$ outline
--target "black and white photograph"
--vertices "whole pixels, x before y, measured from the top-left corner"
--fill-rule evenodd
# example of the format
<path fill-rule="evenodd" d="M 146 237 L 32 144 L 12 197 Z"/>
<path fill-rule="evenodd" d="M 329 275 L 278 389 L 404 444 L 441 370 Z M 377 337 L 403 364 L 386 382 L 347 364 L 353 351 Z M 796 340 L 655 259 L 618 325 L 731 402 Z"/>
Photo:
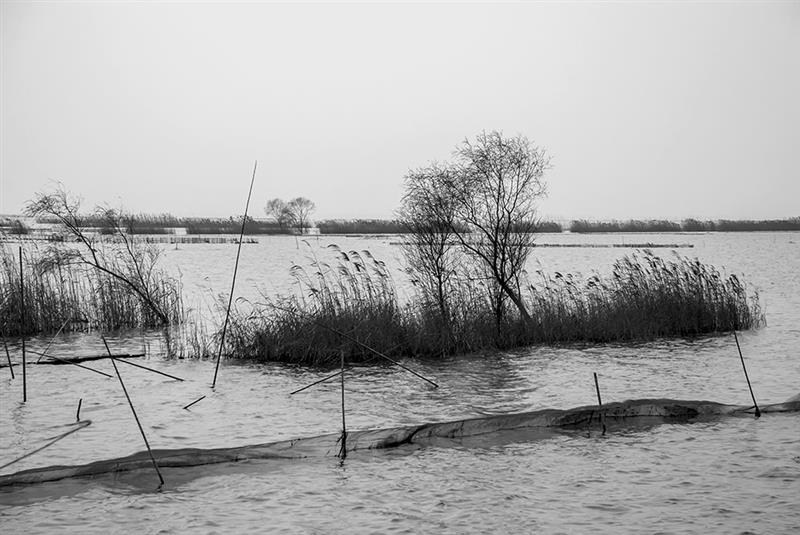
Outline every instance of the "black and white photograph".
<path fill-rule="evenodd" d="M 247 534 L 800 534 L 800 1 L 404 1 L 0 0 L 0 533 L 7 534 Z"/>

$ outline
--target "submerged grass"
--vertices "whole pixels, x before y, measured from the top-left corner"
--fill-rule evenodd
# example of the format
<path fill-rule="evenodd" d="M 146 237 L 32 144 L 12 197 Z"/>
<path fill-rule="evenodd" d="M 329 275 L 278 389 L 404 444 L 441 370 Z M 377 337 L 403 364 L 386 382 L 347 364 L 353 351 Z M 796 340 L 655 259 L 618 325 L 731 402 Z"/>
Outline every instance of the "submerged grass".
<path fill-rule="evenodd" d="M 339 330 L 389 356 L 440 356 L 496 348 L 506 349 L 538 344 L 640 340 L 671 336 L 690 336 L 757 327 L 764 321 L 756 293 L 749 294 L 746 285 L 734 275 L 725 276 L 712 267 L 680 256 L 668 261 L 647 251 L 617 260 L 609 277 L 594 275 L 585 280 L 577 276 L 537 272 L 538 278 L 527 285 L 524 295 L 532 315 L 530 322 L 509 311 L 498 324 L 495 316 L 496 292 L 489 279 L 465 264 L 449 281 L 447 316 L 420 290 L 402 305 L 387 267 L 366 251 L 345 253 L 334 246 L 338 261 L 328 264 L 314 259 L 309 270 L 296 266 L 291 270 L 299 288 L 297 295 L 268 299 L 232 316 L 225 353 L 236 358 L 318 365 L 336 365 L 343 350 L 349 362 L 366 362 L 375 358 L 368 350 L 334 332 Z"/>

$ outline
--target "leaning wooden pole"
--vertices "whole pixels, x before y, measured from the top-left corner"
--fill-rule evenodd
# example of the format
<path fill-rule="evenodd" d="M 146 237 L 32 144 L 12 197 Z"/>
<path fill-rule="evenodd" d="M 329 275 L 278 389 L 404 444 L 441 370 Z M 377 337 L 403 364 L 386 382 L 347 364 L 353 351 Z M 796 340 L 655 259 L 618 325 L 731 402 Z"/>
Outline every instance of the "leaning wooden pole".
<path fill-rule="evenodd" d="M 733 333 L 743 369 L 744 373 L 752 399 L 754 404 L 755 412 L 755 418 L 759 418 L 761 414 L 755 398 L 748 374 L 743 357 L 743 356 L 735 329 L 734 329 Z"/>
<path fill-rule="evenodd" d="M 107 350 L 119 381 L 141 434 L 150 457 L 160 482 L 159 490 L 165 483 L 156 460 L 151 449 L 145 433 L 139 419 L 123 381 L 116 364 L 116 360 L 111 353 L 110 349 L 104 337 L 102 337 L 103 342 Z"/>
<path fill-rule="evenodd" d="M 212 390 L 216 383 L 222 351 L 224 344 L 227 327 L 229 322 L 229 318 L 233 297 L 241 250 L 249 206 L 250 201 L 257 168 L 257 159 L 255 162 L 249 190 L 241 229 L 232 281 L 231 289 L 229 297 L 229 301 L 227 306 L 225 319 L 222 330 L 216 362 L 214 376 L 212 383 Z"/>
<path fill-rule="evenodd" d="M 11 378 L 14 379 L 15 375 L 13 370 L 13 366 L 11 362 L 10 355 L 7 344 L 6 340 L 4 339 L 3 341 L 5 352 L 7 359 L 9 369 L 11 374 Z"/>
<path fill-rule="evenodd" d="M 346 423 L 345 400 L 345 353 L 343 348 L 340 352 L 341 370 L 340 368 L 341 386 L 341 409 L 342 423 L 341 446 L 339 456 L 342 460 L 345 460 L 347 455 L 347 446 L 346 442 L 347 438 Z"/>
<path fill-rule="evenodd" d="M 23 402 L 27 402 L 26 360 L 25 332 L 26 326 L 25 303 L 25 293 L 24 282 L 23 263 L 22 248 L 20 245 L 19 250 L 19 260 L 20 282 L 20 324 L 21 338 L 22 360 L 23 393 Z"/>
<path fill-rule="evenodd" d="M 596 372 L 593 372 L 599 410 L 600 414 L 600 418 L 602 426 L 602 434 L 605 435 L 606 433 L 606 428 L 604 414 L 602 408 L 602 403 L 600 393 L 598 378 Z"/>

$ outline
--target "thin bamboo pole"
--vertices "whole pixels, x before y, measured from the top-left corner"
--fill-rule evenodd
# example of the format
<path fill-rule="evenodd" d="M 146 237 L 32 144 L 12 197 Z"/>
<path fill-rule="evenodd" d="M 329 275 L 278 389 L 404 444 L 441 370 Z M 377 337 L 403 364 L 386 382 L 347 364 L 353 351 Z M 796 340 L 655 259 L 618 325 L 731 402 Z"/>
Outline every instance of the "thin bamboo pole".
<path fill-rule="evenodd" d="M 136 422 L 139 429 L 152 462 L 160 482 L 159 490 L 165 483 L 156 460 L 151 449 L 145 433 L 139 419 L 118 369 L 116 364 L 116 360 L 111 353 L 110 349 L 104 337 L 101 337 L 110 357 L 117 376 Z"/>
<path fill-rule="evenodd" d="M 342 461 L 346 460 L 347 452 L 347 445 L 346 443 L 347 439 L 346 422 L 345 399 L 345 353 L 343 349 L 340 352 L 341 371 L 340 369 L 341 385 L 341 411 L 342 423 L 341 446 L 339 456 Z"/>
<path fill-rule="evenodd" d="M 602 427 L 602 434 L 605 435 L 606 433 L 606 426 L 605 422 L 604 413 L 602 409 L 602 403 L 600 393 L 598 378 L 596 372 L 593 372 L 596 391 L 600 416 Z"/>
<path fill-rule="evenodd" d="M 303 387 L 292 392 L 288 395 L 293 395 L 300 392 L 327 381 L 334 378 L 338 376 L 343 372 L 337 371 L 336 373 L 332 374 Z"/>
<path fill-rule="evenodd" d="M 136 363 L 127 361 L 122 358 L 116 357 L 111 357 L 118 362 L 120 362 L 158 374 L 162 375 L 175 380 L 183 382 L 184 379 L 158 370 L 141 365 Z"/>
<path fill-rule="evenodd" d="M 8 366 L 10 370 L 11 374 L 11 378 L 14 379 L 15 375 L 13 370 L 13 366 L 11 362 L 10 355 L 7 344 L 5 338 L 3 341 L 5 351 L 7 358 Z"/>
<path fill-rule="evenodd" d="M 205 395 L 204 395 L 199 398 L 183 407 L 184 410 L 188 409 L 192 406 L 200 401 L 206 397 Z"/>
<path fill-rule="evenodd" d="M 26 365 L 26 357 L 25 334 L 26 323 L 24 297 L 24 284 L 23 263 L 22 248 L 20 245 L 19 250 L 20 285 L 20 308 L 21 320 L 20 318 L 21 330 L 22 365 L 23 387 L 23 402 L 27 402 L 27 388 Z"/>
<path fill-rule="evenodd" d="M 231 289 L 227 309 L 220 340 L 214 375 L 211 388 L 215 388 L 226 332 L 229 321 L 230 310 L 232 303 L 241 250 L 249 206 L 250 201 L 257 168 L 257 159 L 255 162 L 248 195 L 238 244 L 237 249 L 237 253 L 233 275 Z"/>
<path fill-rule="evenodd" d="M 735 328 L 733 333 L 745 376 L 751 396 L 754 404 L 755 412 L 755 418 L 759 418 L 761 414 L 755 398 L 748 374 L 743 357 L 743 356 L 736 332 Z"/>

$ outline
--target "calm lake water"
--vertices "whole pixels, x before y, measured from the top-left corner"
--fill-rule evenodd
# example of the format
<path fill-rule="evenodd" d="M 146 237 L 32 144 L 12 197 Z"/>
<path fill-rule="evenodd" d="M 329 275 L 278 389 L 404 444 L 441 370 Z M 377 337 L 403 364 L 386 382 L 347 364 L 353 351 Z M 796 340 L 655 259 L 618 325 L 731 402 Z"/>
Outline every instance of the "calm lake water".
<path fill-rule="evenodd" d="M 768 414 L 757 420 L 742 416 L 712 422 L 633 427 L 602 436 L 595 431 L 565 432 L 539 441 L 510 436 L 472 439 L 427 447 L 353 453 L 343 465 L 335 458 L 253 462 L 164 470 L 166 489 L 156 493 L 157 477 L 149 471 L 0 490 L 0 529 L 4 533 L 186 533 L 276 532 L 295 533 L 582 533 L 800 533 L 800 414 Z M 346 397 L 350 429 L 387 427 L 544 408 L 565 408 L 596 403 L 592 373 L 599 375 L 604 402 L 654 396 L 748 404 L 749 396 L 732 335 L 633 344 L 574 347 L 538 347 L 507 353 L 476 354 L 442 361 L 404 361 L 441 385 L 437 390 L 401 370 L 389 367 L 357 368 L 348 373 Z M 129 366 L 120 369 L 153 448 L 236 446 L 337 432 L 341 423 L 338 384 L 329 383 L 290 397 L 289 392 L 326 375 L 324 370 L 225 361 L 212 393 L 213 361 L 161 359 L 153 335 L 134 334 L 109 338 L 113 350 L 134 353 L 147 344 L 154 353 L 141 363 L 187 379 L 181 383 Z M 758 402 L 778 403 L 800 392 L 800 233 L 740 233 L 732 234 L 600 235 L 542 235 L 540 244 L 692 244 L 676 251 L 740 275 L 759 291 L 769 324 L 739 337 Z M 29 366 L 27 403 L 21 403 L 22 381 L 0 368 L 0 465 L 33 450 L 72 427 L 79 398 L 83 399 L 81 415 L 93 424 L 0 473 L 56 464 L 78 464 L 135 453 L 145 448 L 117 381 L 70 366 Z M 236 295 L 249 299 L 293 290 L 289 270 L 293 262 L 308 266 L 310 254 L 331 259 L 330 242 L 347 251 L 365 249 L 397 269 L 395 280 L 404 289 L 396 237 L 319 237 L 302 241 L 286 237 L 260 237 L 260 243 L 243 245 Z M 205 313 L 216 294 L 227 295 L 237 248 L 234 244 L 165 246 L 164 266 L 181 275 L 190 305 Z M 536 249 L 530 270 L 608 273 L 614 260 L 634 249 L 545 247 Z M 104 348 L 96 334 L 59 337 L 49 352 L 64 356 L 100 353 Z M 28 340 L 28 348 L 43 350 L 49 338 Z M 113 375 L 109 361 L 86 364 Z M 181 407 L 203 395 L 207 397 L 187 411 Z M 18 342 L 11 341 L 12 359 L 18 355 Z M 671 248 L 657 248 L 656 254 L 671 255 Z"/>

